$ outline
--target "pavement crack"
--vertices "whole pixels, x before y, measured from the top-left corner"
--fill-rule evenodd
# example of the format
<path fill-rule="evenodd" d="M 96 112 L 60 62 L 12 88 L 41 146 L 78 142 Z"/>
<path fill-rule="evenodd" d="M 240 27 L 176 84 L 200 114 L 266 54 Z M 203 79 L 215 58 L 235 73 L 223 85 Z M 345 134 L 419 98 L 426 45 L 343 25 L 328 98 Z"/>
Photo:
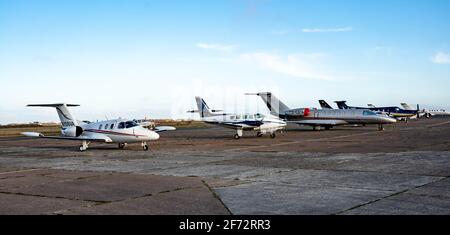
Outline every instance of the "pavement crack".
<path fill-rule="evenodd" d="M 443 177 L 445 178 L 441 178 L 435 181 L 430 182 L 422 185 L 417 186 L 407 189 L 382 197 L 375 200 L 370 201 L 362 204 L 357 205 L 348 209 L 343 210 L 336 213 L 335 214 L 335 215 L 339 215 L 344 213 L 358 208 L 363 207 L 367 205 L 372 204 L 385 199 L 396 196 L 401 194 L 406 193 L 409 191 L 423 187 L 440 181 L 449 178 L 447 177 Z"/>
<path fill-rule="evenodd" d="M 234 215 L 233 214 L 226 204 L 225 204 L 216 192 L 209 186 L 205 180 L 201 180 L 202 182 L 208 189 L 213 195 L 224 207 L 228 212 L 230 215 Z"/>

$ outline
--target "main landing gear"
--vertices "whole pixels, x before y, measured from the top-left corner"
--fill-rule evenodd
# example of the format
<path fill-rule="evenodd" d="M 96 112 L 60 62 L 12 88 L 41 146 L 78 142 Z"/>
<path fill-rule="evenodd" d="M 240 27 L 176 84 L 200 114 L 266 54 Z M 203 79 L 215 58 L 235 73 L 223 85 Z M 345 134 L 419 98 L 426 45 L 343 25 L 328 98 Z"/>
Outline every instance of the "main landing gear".
<path fill-rule="evenodd" d="M 119 143 L 118 146 L 119 149 L 124 149 L 127 145 L 127 143 Z"/>
<path fill-rule="evenodd" d="M 90 143 L 90 141 L 82 141 L 82 144 L 79 149 L 81 149 L 79 150 L 83 152 L 86 151 Z"/>
<path fill-rule="evenodd" d="M 277 137 L 276 136 L 275 132 L 271 132 L 273 133 L 270 133 L 270 137 L 273 138 Z M 263 135 L 263 133 L 259 132 L 257 132 L 257 137 L 262 137 Z"/>
<path fill-rule="evenodd" d="M 147 142 L 142 142 L 142 144 L 141 144 L 144 151 L 148 151 L 149 150 L 149 146 L 148 146 Z"/>
<path fill-rule="evenodd" d="M 384 131 L 385 130 L 383 125 L 382 124 L 378 124 L 378 131 Z"/>
<path fill-rule="evenodd" d="M 241 138 L 243 134 L 243 130 L 242 129 L 238 129 L 236 134 L 234 135 L 234 139 L 238 140 L 239 138 L 240 140 L 240 136 Z"/>

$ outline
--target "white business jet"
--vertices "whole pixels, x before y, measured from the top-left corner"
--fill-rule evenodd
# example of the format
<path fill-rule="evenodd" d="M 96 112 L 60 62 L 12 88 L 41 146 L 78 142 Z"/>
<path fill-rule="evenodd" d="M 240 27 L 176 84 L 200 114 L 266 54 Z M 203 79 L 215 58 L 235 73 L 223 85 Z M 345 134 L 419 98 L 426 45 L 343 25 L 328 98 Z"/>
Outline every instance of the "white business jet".
<path fill-rule="evenodd" d="M 157 127 L 153 130 L 146 129 L 135 122 L 136 121 L 125 119 L 118 119 L 95 122 L 79 121 L 72 116 L 67 107 L 74 107 L 80 105 L 59 103 L 57 104 L 31 104 L 26 106 L 31 107 L 52 107 L 56 108 L 58 114 L 62 125 L 61 132 L 61 136 L 46 136 L 40 133 L 34 132 L 24 132 L 21 134 L 30 137 L 36 137 L 52 139 L 75 140 L 79 140 L 83 143 L 80 147 L 80 151 L 86 151 L 89 145 L 92 141 L 107 143 L 118 143 L 119 150 L 125 148 L 127 143 L 132 143 L 141 142 L 143 150 L 147 150 L 149 149 L 147 141 L 150 141 L 159 139 L 159 132 L 174 130 L 176 129 L 174 127 L 164 126 Z"/>
<path fill-rule="evenodd" d="M 284 129 L 286 126 L 286 122 L 276 117 L 270 115 L 266 116 L 261 114 L 235 114 L 217 113 L 222 111 L 220 110 L 211 110 L 205 102 L 201 97 L 195 97 L 198 109 L 198 110 L 187 111 L 193 113 L 199 113 L 202 121 L 209 124 L 217 125 L 236 130 L 236 134 L 234 136 L 235 139 L 239 139 L 243 135 L 243 131 L 257 131 L 257 136 L 261 137 L 265 134 L 269 133 L 271 138 L 275 138 L 276 136 L 275 132 Z"/>

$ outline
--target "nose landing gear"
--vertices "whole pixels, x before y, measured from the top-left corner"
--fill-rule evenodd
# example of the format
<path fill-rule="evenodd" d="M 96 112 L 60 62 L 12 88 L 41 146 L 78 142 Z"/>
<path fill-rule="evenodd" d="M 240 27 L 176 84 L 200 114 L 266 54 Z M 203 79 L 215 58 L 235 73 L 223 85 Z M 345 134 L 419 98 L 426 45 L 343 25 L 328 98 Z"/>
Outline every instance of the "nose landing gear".
<path fill-rule="evenodd" d="M 81 149 L 79 150 L 83 152 L 86 151 L 90 143 L 90 141 L 82 141 L 82 144 L 79 149 Z"/>
<path fill-rule="evenodd" d="M 144 151 L 148 151 L 149 150 L 149 146 L 148 146 L 147 142 L 142 142 L 142 147 Z"/>

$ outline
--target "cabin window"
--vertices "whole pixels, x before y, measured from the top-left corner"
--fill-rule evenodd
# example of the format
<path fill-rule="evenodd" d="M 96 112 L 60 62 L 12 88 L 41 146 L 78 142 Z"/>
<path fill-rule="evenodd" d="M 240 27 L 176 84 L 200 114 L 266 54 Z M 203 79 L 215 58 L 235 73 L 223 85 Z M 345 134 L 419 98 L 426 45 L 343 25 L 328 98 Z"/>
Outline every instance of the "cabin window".
<path fill-rule="evenodd" d="M 237 117 L 235 116 L 230 116 L 230 119 L 233 120 Z"/>
<path fill-rule="evenodd" d="M 100 124 L 98 128 L 99 130 L 102 129 L 102 124 Z"/>
<path fill-rule="evenodd" d="M 254 116 L 253 115 L 249 115 L 248 119 L 249 118 L 250 119 L 254 119 Z"/>
<path fill-rule="evenodd" d="M 124 129 L 125 127 L 125 123 L 124 122 L 120 122 L 118 126 L 119 129 Z"/>
<path fill-rule="evenodd" d="M 364 111 L 363 114 L 364 116 L 375 115 L 377 114 L 371 111 Z"/>
<path fill-rule="evenodd" d="M 110 129 L 113 129 L 114 128 L 114 124 L 115 123 L 111 124 Z"/>
<path fill-rule="evenodd" d="M 110 125 L 106 124 L 105 125 L 104 129 L 108 129 L 108 126 Z"/>
<path fill-rule="evenodd" d="M 237 114 L 236 119 L 241 119 L 241 117 L 242 116 L 238 115 Z"/>
<path fill-rule="evenodd" d="M 135 122 L 133 121 L 127 121 L 125 124 L 125 128 L 131 128 L 139 125 Z"/>

